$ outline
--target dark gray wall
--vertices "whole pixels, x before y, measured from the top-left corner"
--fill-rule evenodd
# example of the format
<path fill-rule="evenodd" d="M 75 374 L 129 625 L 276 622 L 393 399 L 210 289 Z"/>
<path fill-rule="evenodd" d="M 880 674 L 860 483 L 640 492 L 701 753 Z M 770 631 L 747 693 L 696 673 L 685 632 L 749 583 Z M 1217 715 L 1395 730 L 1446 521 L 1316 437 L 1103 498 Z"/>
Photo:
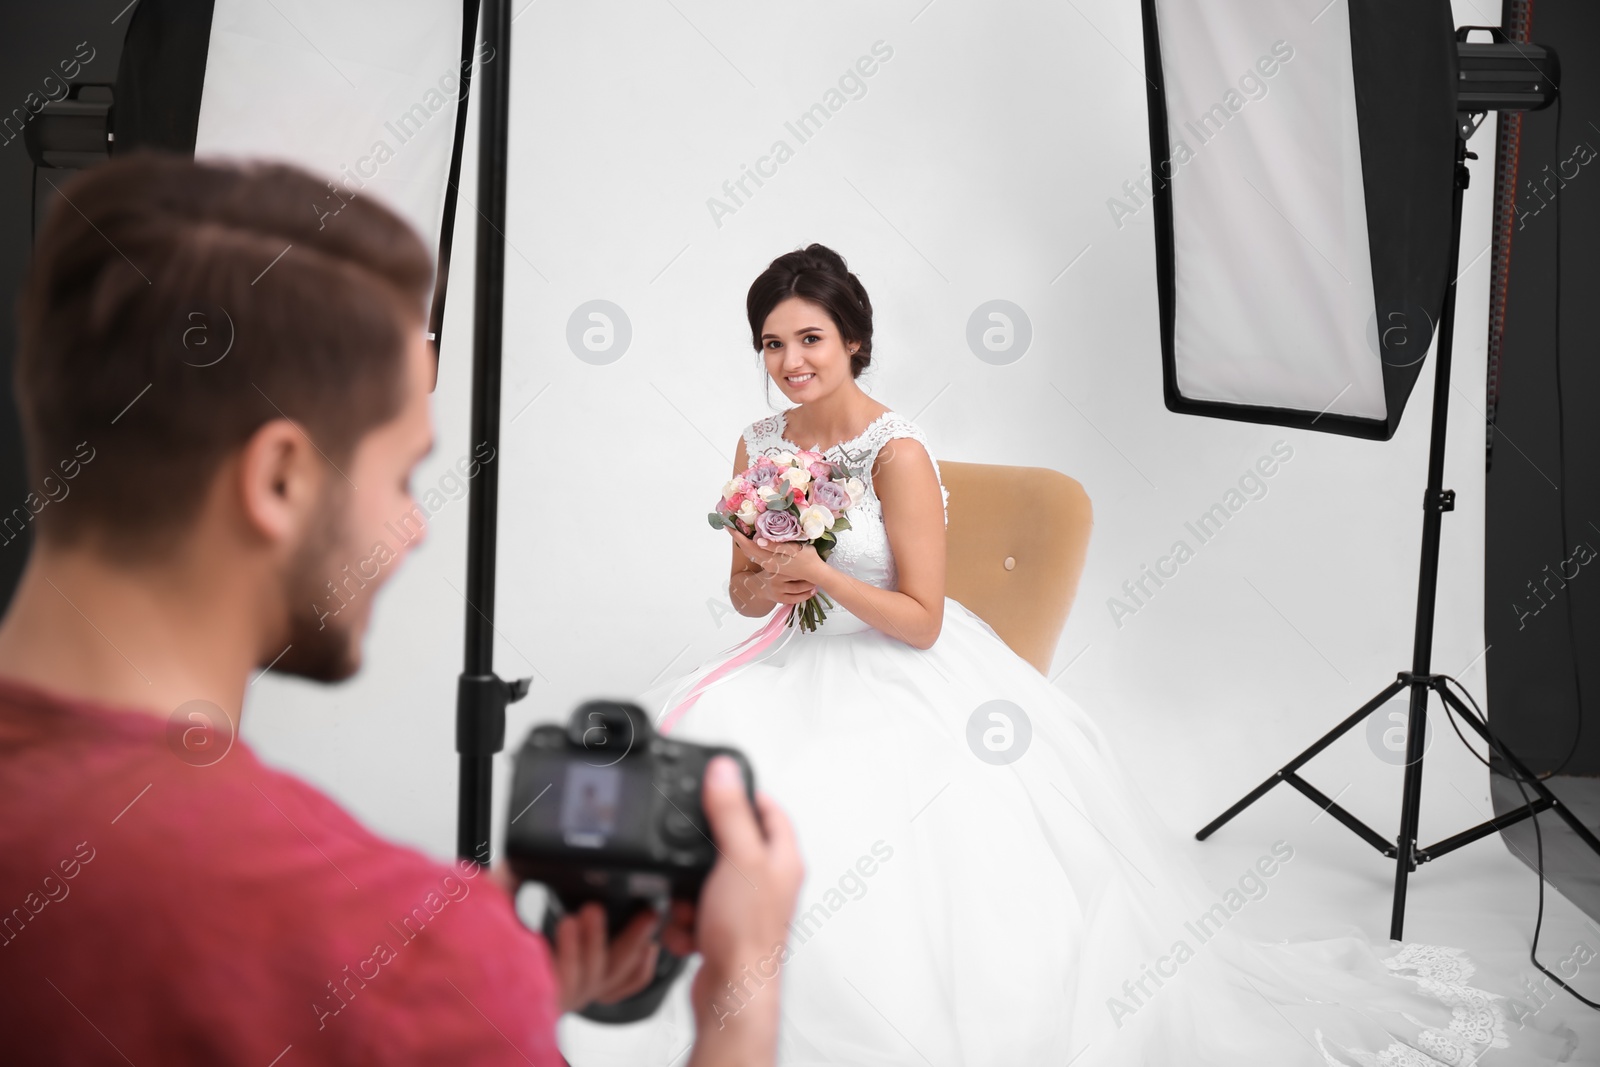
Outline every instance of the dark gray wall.
<path fill-rule="evenodd" d="M 1600 229 L 1600 85 L 1594 58 L 1600 50 L 1600 8 L 1590 0 L 1540 0 L 1532 5 L 1531 40 L 1555 48 L 1562 64 L 1563 106 L 1558 145 L 1555 108 L 1523 115 L 1515 213 L 1511 215 L 1503 349 L 1499 363 L 1487 485 L 1485 608 L 1490 726 L 1538 773 L 1555 769 L 1571 748 L 1577 724 L 1579 687 L 1590 713 L 1578 749 L 1562 773 L 1600 775 L 1600 655 L 1600 465 L 1600 422 L 1593 410 L 1600 383 L 1592 318 L 1600 286 L 1595 241 Z M 1565 415 L 1565 464 L 1561 463 L 1556 364 L 1556 257 L 1558 228 L 1560 240 L 1561 399 Z M 1566 501 L 1566 549 L 1563 544 L 1560 502 L 1563 467 Z M 1467 405 L 1453 402 L 1453 417 L 1476 418 Z M 1566 176 L 1556 206 L 1557 171 Z M 1511 177 L 1501 159 L 1502 182 Z M 1477 250 L 1463 249 L 1463 264 Z"/>

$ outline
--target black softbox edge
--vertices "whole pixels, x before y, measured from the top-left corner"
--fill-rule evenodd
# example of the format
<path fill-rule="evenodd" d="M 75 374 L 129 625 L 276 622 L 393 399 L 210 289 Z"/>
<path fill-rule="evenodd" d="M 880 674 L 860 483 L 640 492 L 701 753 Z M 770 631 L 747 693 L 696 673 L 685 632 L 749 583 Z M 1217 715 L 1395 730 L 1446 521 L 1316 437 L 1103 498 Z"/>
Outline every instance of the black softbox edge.
<path fill-rule="evenodd" d="M 1379 316 L 1423 310 L 1426 319 L 1418 324 L 1413 313 L 1406 324 L 1415 331 L 1425 330 L 1424 351 L 1440 318 L 1453 264 L 1447 264 L 1454 164 L 1456 82 L 1459 77 L 1453 17 L 1448 0 L 1398 6 L 1381 0 L 1350 0 L 1353 71 L 1375 303 Z M 1155 232 L 1154 236 L 1165 405 L 1175 413 L 1312 430 L 1374 440 L 1392 438 L 1424 360 L 1402 367 L 1387 363 L 1382 367 L 1388 417 L 1379 419 L 1189 398 L 1178 390 L 1174 354 L 1175 306 L 1173 214 L 1169 182 L 1162 178 L 1160 164 L 1171 156 L 1155 0 L 1142 0 Z M 1413 196 L 1396 195 L 1399 188 L 1411 189 Z"/>

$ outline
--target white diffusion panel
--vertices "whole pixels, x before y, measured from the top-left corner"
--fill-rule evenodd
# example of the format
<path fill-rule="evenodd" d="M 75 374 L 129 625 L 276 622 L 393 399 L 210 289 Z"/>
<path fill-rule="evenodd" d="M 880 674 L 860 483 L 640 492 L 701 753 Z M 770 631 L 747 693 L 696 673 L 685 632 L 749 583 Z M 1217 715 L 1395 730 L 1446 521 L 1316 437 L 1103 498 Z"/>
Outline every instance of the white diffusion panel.
<path fill-rule="evenodd" d="M 381 5 L 357 0 L 216 0 L 195 150 L 196 156 L 270 157 L 296 163 L 337 183 L 325 204 L 307 209 L 335 214 L 344 198 L 373 195 L 407 219 L 437 253 L 462 82 L 462 4 L 457 0 L 386 0 Z"/>
<path fill-rule="evenodd" d="M 1253 0 L 1248 4 L 1218 4 L 1192 0 L 1159 0 L 1158 12 L 1167 111 L 1174 241 L 1174 363 L 1179 391 L 1187 399 L 1332 413 L 1381 420 L 1387 416 L 1381 362 L 1375 346 L 1375 317 L 1347 6 L 1335 3 L 1316 14 L 1293 0 Z"/>

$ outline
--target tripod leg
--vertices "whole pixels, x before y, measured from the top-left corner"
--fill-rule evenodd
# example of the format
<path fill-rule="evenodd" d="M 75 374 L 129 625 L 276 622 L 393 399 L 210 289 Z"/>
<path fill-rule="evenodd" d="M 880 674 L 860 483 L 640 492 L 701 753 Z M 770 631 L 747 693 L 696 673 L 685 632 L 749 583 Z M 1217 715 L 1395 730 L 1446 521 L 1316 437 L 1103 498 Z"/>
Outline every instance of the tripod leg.
<path fill-rule="evenodd" d="M 1451 692 L 1441 687 L 1440 695 L 1487 744 L 1504 758 L 1538 796 L 1548 801 L 1551 809 L 1555 811 L 1590 849 L 1600 855 L 1600 840 L 1549 788 L 1543 780 L 1534 775 L 1512 751 L 1490 737 L 1486 724 Z"/>
<path fill-rule="evenodd" d="M 1427 687 L 1425 683 L 1415 683 L 1412 688 L 1407 730 L 1406 756 L 1400 830 L 1397 842 L 1397 862 L 1390 937 L 1397 940 L 1402 936 L 1408 875 L 1416 866 L 1414 856 L 1416 850 L 1424 747 L 1426 737 Z"/>
<path fill-rule="evenodd" d="M 1404 687 L 1404 682 L 1397 680 L 1391 684 L 1312 745 L 1303 751 L 1287 764 L 1227 810 L 1195 834 L 1197 840 L 1204 841 L 1215 831 L 1261 797 L 1273 787 L 1313 758 L 1373 711 L 1389 700 Z"/>

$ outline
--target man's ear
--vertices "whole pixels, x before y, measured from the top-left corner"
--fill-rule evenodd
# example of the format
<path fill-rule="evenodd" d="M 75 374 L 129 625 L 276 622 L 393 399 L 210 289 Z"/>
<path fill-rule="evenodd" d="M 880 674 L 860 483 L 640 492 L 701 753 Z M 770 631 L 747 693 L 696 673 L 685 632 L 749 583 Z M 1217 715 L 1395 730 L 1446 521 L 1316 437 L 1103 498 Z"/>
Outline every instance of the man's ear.
<path fill-rule="evenodd" d="M 297 539 L 320 495 L 325 465 L 300 426 L 291 420 L 280 418 L 265 423 L 247 440 L 238 456 L 235 482 L 242 515 L 247 528 L 268 541 L 292 541 Z"/>

